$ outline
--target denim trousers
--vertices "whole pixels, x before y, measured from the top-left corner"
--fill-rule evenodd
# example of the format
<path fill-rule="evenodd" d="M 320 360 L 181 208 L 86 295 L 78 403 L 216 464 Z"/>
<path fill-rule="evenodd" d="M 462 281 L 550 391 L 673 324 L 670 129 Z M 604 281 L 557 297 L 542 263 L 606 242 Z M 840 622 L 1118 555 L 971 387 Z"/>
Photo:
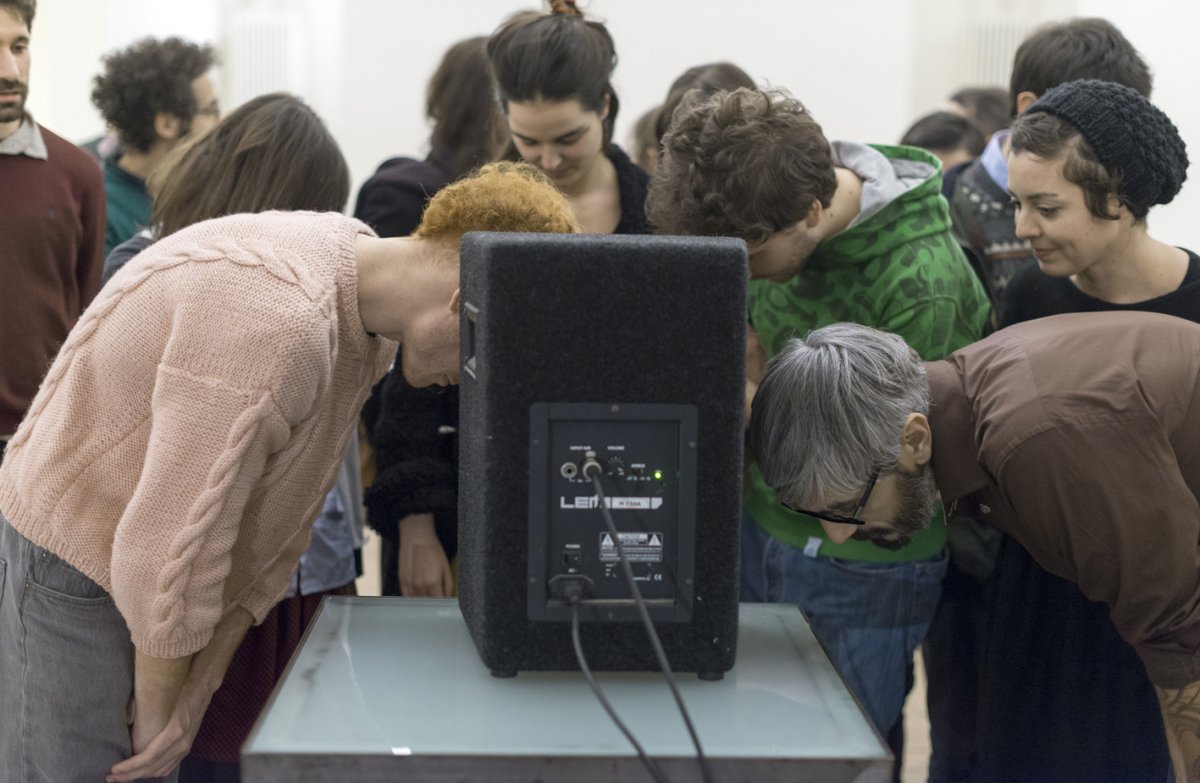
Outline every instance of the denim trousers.
<path fill-rule="evenodd" d="M 29 542 L 0 513 L 0 706 L 0 780 L 27 783 L 101 782 L 114 764 L 133 755 L 127 713 L 133 687 L 134 650 L 127 627 L 108 592 L 52 553 Z"/>
<path fill-rule="evenodd" d="M 886 737 L 900 717 L 908 687 L 907 674 L 916 647 L 923 641 L 936 610 L 947 565 L 946 552 L 929 559 L 895 563 L 878 563 L 844 560 L 824 555 L 807 555 L 804 550 L 774 539 L 747 515 L 743 515 L 741 542 L 741 600 L 749 602 L 796 603 L 804 611 L 815 635 L 881 735 Z"/>

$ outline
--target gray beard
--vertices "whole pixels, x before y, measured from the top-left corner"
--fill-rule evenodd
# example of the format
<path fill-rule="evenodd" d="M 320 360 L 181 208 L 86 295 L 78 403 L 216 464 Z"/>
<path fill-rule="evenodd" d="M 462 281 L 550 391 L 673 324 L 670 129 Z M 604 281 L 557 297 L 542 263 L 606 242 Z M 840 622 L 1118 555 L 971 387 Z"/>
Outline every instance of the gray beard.
<path fill-rule="evenodd" d="M 910 543 L 914 536 L 929 526 L 937 501 L 937 492 L 933 474 L 927 463 L 914 473 L 898 472 L 898 492 L 900 499 L 900 509 L 891 524 L 891 530 L 864 530 L 856 532 L 852 537 L 857 540 L 868 541 L 885 549 L 897 550 Z"/>

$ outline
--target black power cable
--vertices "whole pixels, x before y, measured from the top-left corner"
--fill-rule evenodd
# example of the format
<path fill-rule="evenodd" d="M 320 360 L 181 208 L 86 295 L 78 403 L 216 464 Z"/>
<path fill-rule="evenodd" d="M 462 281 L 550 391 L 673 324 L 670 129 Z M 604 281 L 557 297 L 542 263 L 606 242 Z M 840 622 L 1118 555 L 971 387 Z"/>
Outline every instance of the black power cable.
<path fill-rule="evenodd" d="M 639 758 L 657 783 L 671 783 L 656 762 L 647 755 L 644 749 L 618 715 L 604 694 L 588 665 L 582 647 L 580 633 L 579 601 L 577 595 L 573 595 L 569 586 L 566 591 L 572 607 L 572 641 L 578 662 L 588 684 L 606 712 L 637 752 Z"/>
<path fill-rule="evenodd" d="M 590 475 L 598 498 L 598 505 L 609 533 L 613 538 L 622 567 L 641 619 L 661 670 L 668 684 L 696 751 L 697 757 L 705 783 L 714 783 L 713 774 L 693 724 L 674 679 L 672 671 L 636 581 L 620 537 L 608 508 L 597 470 Z M 584 475 L 589 474 L 585 467 Z M 582 652 L 577 647 L 577 654 Z"/>

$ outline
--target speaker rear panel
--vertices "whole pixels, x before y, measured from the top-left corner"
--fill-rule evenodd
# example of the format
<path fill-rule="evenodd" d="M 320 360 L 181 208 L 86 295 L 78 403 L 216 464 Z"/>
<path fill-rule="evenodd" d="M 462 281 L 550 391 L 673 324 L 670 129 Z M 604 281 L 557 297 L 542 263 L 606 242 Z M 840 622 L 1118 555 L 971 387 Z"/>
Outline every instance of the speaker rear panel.
<path fill-rule="evenodd" d="M 720 672 L 733 666 L 737 628 L 737 573 L 742 471 L 746 253 L 741 241 L 714 238 L 476 233 L 465 236 L 462 247 L 462 341 L 459 540 L 460 606 L 483 660 L 494 671 L 577 669 L 565 614 L 534 620 L 529 609 L 531 417 L 535 405 L 692 406 L 695 412 L 693 581 L 687 611 L 657 625 L 672 666 L 681 671 Z M 658 668 L 642 626 L 629 616 L 613 621 L 589 612 L 582 634 L 590 666 L 602 670 L 652 670 Z"/>

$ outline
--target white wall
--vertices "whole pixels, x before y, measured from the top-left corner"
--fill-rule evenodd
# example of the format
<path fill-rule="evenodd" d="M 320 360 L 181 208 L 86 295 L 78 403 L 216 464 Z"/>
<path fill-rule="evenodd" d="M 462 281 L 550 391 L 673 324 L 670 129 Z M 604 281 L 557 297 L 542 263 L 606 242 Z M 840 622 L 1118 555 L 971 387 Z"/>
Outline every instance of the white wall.
<path fill-rule="evenodd" d="M 1173 120 L 1187 145 L 1191 162 L 1190 177 L 1173 203 L 1153 209 L 1149 218 L 1150 232 L 1156 238 L 1200 252 L 1200 100 L 1200 60 L 1196 57 L 1195 43 L 1200 31 L 1200 5 L 1172 0 L 1139 0 L 1135 4 L 1124 0 L 1079 0 L 1079 15 L 1101 16 L 1113 22 L 1141 52 L 1151 67 L 1154 78 L 1153 102 Z"/>
<path fill-rule="evenodd" d="M 42 0 L 38 5 L 32 33 L 31 47 L 32 59 L 28 107 L 39 121 L 69 139 L 79 142 L 103 133 L 104 124 L 91 103 L 92 79 L 101 71 L 101 55 L 146 36 L 164 37 L 174 35 L 196 41 L 216 41 L 219 32 L 220 8 L 219 0 L 189 0 L 185 2 L 154 2 L 150 0 Z"/>
<path fill-rule="evenodd" d="M 1105 16 L 1116 23 L 1145 55 L 1156 73 L 1155 100 L 1176 122 L 1196 157 L 1200 159 L 1200 103 L 1193 98 L 1200 81 L 1200 64 L 1191 47 L 1200 26 L 1200 9 L 1174 0 L 930 0 L 843 0 L 835 3 L 802 0 L 580 0 L 588 13 L 606 22 L 618 46 L 619 63 L 614 79 L 622 104 L 616 139 L 623 144 L 636 117 L 661 101 L 671 81 L 692 64 L 730 59 L 764 82 L 788 88 L 810 108 L 831 138 L 894 142 L 915 117 L 936 107 L 973 72 L 1000 73 L 996 80 L 1004 83 L 1006 53 L 989 59 L 991 70 L 970 71 L 970 26 L 982 20 L 1028 25 L 1074 14 Z M 34 29 L 30 107 L 42 122 L 77 142 L 99 134 L 104 126 L 90 102 L 91 78 L 100 70 L 100 55 L 146 35 L 178 35 L 224 47 L 237 16 L 248 9 L 287 10 L 302 20 L 301 77 L 263 89 L 294 89 L 324 117 L 348 157 L 355 188 L 388 156 L 425 154 L 428 129 L 423 116 L 424 86 L 444 50 L 457 39 L 490 33 L 511 11 L 537 6 L 539 0 L 189 0 L 41 0 Z M 1161 238 L 1200 249 L 1200 185 L 1191 182 L 1176 202 L 1153 213 L 1152 230 Z M 222 82 L 238 64 L 226 58 Z M 225 90 L 225 110 L 232 108 L 236 98 Z"/>
<path fill-rule="evenodd" d="M 100 55 L 145 35 L 177 35 L 221 44 L 236 13 L 251 7 L 298 11 L 305 16 L 306 88 L 299 91 L 328 122 L 348 158 L 356 188 L 383 159 L 396 154 L 423 154 L 428 130 L 423 115 L 423 90 L 444 49 L 461 38 L 490 33 L 510 12 L 538 5 L 535 1 L 461 0 L 429 3 L 400 0 L 190 0 L 186 3 L 157 0 L 42 0 L 34 30 L 30 107 L 41 121 L 77 142 L 100 133 L 104 126 L 89 101 L 91 79 L 100 68 Z M 662 100 L 671 81 L 691 65 L 723 58 L 737 63 L 757 78 L 788 88 L 810 107 L 831 137 L 891 142 L 901 133 L 911 116 L 914 0 L 881 3 L 854 0 L 837 4 L 752 0 L 737 5 L 724 0 L 591 0 L 587 12 L 606 21 L 618 45 L 619 64 L 614 79 L 622 104 L 616 139 L 623 142 L 635 117 Z M 236 66 L 226 58 L 226 72 Z"/>

